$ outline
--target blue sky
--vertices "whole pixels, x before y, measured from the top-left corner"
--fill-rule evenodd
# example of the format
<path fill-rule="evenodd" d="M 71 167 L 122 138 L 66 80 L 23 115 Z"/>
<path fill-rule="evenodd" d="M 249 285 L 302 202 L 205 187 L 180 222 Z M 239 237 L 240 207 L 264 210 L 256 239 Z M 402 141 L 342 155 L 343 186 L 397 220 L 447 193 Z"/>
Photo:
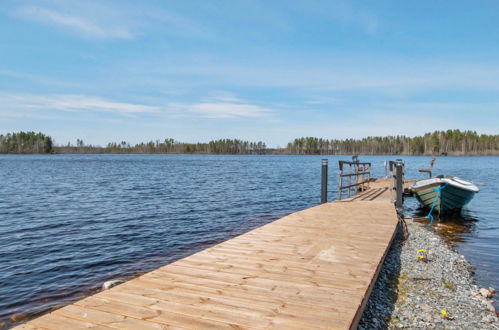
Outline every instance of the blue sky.
<path fill-rule="evenodd" d="M 402 134 L 411 136 L 438 129 L 461 128 L 492 134 L 499 134 L 499 1 L 276 1 L 167 1 L 153 0 L 137 1 L 1 0 L 0 5 L 0 132 L 30 130 L 46 132 L 62 144 L 81 138 L 87 143 L 103 145 L 110 141 L 128 141 L 132 143 L 172 137 L 181 141 L 194 142 L 227 137 L 266 141 L 269 146 L 283 146 L 295 137 L 308 136 L 339 138 Z"/>

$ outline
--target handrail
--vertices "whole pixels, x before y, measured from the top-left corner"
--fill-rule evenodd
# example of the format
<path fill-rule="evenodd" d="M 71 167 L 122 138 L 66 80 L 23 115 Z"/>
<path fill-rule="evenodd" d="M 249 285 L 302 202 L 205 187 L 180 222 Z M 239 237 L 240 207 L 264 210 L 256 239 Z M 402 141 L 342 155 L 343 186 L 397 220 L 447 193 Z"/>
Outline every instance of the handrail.
<path fill-rule="evenodd" d="M 349 198 L 352 192 L 352 188 L 358 187 L 362 190 L 368 189 L 371 176 L 371 162 L 359 162 L 357 156 L 353 156 L 353 161 L 339 161 L 339 178 L 338 199 L 341 200 L 342 198 L 343 190 L 347 190 L 347 192 Z M 348 178 L 348 184 L 343 185 L 343 177 Z M 348 167 L 348 173 L 343 173 L 343 172 L 347 165 Z M 352 183 L 352 177 L 355 177 L 355 183 Z M 367 188 L 365 187 L 367 182 Z"/>
<path fill-rule="evenodd" d="M 341 172 L 344 164 L 351 165 L 356 165 L 371 166 L 371 163 L 369 162 L 360 162 L 346 161 L 340 160 L 339 163 L 339 167 Z"/>
<path fill-rule="evenodd" d="M 343 177 L 356 176 L 364 174 L 368 174 L 371 172 L 367 171 L 361 172 L 359 170 L 359 172 L 351 174 L 342 174 L 341 176 Z"/>

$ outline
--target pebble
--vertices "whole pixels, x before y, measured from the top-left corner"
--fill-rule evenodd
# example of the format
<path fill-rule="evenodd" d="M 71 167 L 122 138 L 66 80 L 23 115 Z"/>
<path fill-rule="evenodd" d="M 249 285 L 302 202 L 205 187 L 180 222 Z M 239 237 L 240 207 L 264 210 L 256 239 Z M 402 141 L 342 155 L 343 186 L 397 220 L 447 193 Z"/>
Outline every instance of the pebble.
<path fill-rule="evenodd" d="M 488 288 L 485 297 L 475 281 L 473 268 L 468 262 L 465 257 L 457 253 L 430 228 L 424 224 L 407 221 L 408 230 L 410 234 L 407 240 L 403 241 L 400 233 L 395 238 L 381 270 L 358 326 L 358 329 L 397 329 L 401 328 L 416 329 L 426 329 L 430 328 L 445 329 L 499 329 L 499 320 L 490 298 L 496 290 Z M 417 262 L 419 249 L 429 250 L 429 262 Z"/>
<path fill-rule="evenodd" d="M 107 290 L 113 287 L 122 283 L 123 283 L 123 280 L 117 279 L 115 280 L 111 280 L 104 282 L 102 286 L 102 290 Z"/>

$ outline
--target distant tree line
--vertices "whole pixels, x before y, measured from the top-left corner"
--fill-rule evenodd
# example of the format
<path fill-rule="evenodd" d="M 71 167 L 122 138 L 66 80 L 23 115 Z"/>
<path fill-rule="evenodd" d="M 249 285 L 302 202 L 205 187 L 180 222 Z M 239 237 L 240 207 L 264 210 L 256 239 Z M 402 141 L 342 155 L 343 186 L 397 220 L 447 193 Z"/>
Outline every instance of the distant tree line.
<path fill-rule="evenodd" d="M 17 133 L 9 133 L 5 135 L 0 135 L 0 153 L 15 153 L 20 154 L 45 153 L 49 153 L 53 152 L 53 143 L 51 137 L 45 135 L 41 133 L 29 132 L 19 132 Z"/>
<path fill-rule="evenodd" d="M 368 154 L 372 155 L 379 154 L 408 155 L 499 155 L 499 135 L 492 135 L 478 134 L 474 131 L 462 131 L 457 130 L 437 131 L 431 133 L 427 133 L 422 136 L 411 137 L 401 136 L 369 137 L 361 139 L 330 140 L 326 139 L 311 137 L 305 137 L 296 139 L 288 144 L 285 153 L 310 155 L 317 154 L 333 155 L 340 154 Z"/>
<path fill-rule="evenodd" d="M 358 139 L 327 139 L 312 137 L 298 138 L 288 144 L 285 148 L 269 149 L 264 142 L 253 142 L 236 139 L 222 139 L 210 141 L 206 143 L 187 143 L 177 141 L 171 138 L 132 145 L 125 141 L 108 143 L 105 147 L 84 144 L 83 140 L 77 138 L 76 145 L 71 144 L 54 146 L 51 138 L 41 133 L 27 132 L 12 133 L 0 136 L 0 153 L 185 153 L 208 154 L 283 154 L 316 155 L 386 154 L 395 155 L 499 155 L 499 135 L 478 134 L 474 131 L 462 131 L 457 130 L 437 131 L 414 137 L 401 136 L 369 137 Z"/>
<path fill-rule="evenodd" d="M 267 150 L 265 142 L 253 142 L 236 139 L 222 139 L 210 141 L 207 143 L 190 143 L 180 142 L 170 138 L 162 141 L 158 140 L 132 145 L 125 141 L 108 143 L 105 147 L 86 145 L 82 140 L 78 139 L 76 146 L 69 143 L 65 146 L 59 146 L 55 147 L 56 152 L 61 153 L 185 153 L 208 154 L 265 154 Z"/>

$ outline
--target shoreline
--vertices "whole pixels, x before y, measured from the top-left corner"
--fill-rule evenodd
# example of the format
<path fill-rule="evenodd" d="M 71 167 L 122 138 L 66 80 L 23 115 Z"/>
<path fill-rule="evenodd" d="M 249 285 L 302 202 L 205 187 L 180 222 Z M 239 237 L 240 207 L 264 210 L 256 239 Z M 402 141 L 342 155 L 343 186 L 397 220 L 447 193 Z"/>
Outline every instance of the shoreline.
<path fill-rule="evenodd" d="M 0 155 L 198 155 L 221 156 L 296 156 L 315 157 L 320 156 L 325 157 L 348 156 L 348 157 L 355 156 L 382 156 L 405 157 L 432 157 L 432 154 L 369 154 L 365 153 L 335 154 L 309 154 L 287 153 L 274 152 L 256 153 L 210 153 L 192 152 L 186 153 L 164 152 L 61 152 L 39 153 L 30 153 L 16 152 L 10 153 L 0 152 Z M 499 151 L 498 153 L 482 154 L 459 154 L 437 155 L 435 157 L 453 158 L 454 157 L 458 158 L 465 157 L 499 157 Z"/>
<path fill-rule="evenodd" d="M 472 265 L 461 255 L 452 249 L 444 239 L 423 224 L 407 220 L 407 227 L 410 236 L 404 241 L 400 229 L 397 234 L 388 253 L 359 323 L 359 329 L 386 328 L 390 329 L 407 328 L 433 328 L 472 329 L 476 328 L 499 329 L 499 320 L 495 312 L 491 310 L 491 300 L 484 297 L 480 294 L 480 288 L 476 282 Z M 418 250 L 424 250 L 427 262 L 418 260 Z"/>

